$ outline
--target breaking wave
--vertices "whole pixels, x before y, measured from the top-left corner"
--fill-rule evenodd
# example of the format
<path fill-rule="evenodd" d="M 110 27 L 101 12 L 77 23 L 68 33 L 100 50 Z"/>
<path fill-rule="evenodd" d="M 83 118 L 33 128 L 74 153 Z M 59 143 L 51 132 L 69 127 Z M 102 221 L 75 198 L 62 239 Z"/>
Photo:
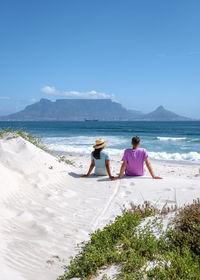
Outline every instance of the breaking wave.
<path fill-rule="evenodd" d="M 185 161 L 200 162 L 200 153 L 196 152 L 182 153 L 184 154 L 179 153 L 175 153 L 157 152 L 149 152 L 149 156 L 154 159 L 159 160 L 168 160 Z"/>
<path fill-rule="evenodd" d="M 182 137 L 178 138 L 174 137 L 156 137 L 157 140 L 164 141 L 183 141 L 188 139 L 184 137 Z"/>
<path fill-rule="evenodd" d="M 189 142 L 200 143 L 200 139 L 199 138 L 195 138 L 179 137 L 157 137 L 154 139 L 161 141 L 184 141 Z"/>

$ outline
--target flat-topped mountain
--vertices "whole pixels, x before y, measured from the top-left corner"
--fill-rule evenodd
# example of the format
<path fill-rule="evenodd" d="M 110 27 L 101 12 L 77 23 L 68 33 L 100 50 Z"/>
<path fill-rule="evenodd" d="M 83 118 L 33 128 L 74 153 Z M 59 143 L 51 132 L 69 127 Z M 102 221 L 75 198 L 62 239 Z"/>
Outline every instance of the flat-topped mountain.
<path fill-rule="evenodd" d="M 148 114 L 142 114 L 141 112 L 132 110 L 128 110 L 120 104 L 109 99 L 61 99 L 53 101 L 46 99 L 41 99 L 40 101 L 28 106 L 23 110 L 19 112 L 5 116 L 0 118 L 0 120 L 13 121 L 81 121 L 88 120 L 111 121 L 176 121 L 180 121 L 189 120 L 188 118 L 180 116 L 174 113 L 167 110 L 162 106 L 159 107 L 154 111 Z"/>
<path fill-rule="evenodd" d="M 51 101 L 47 99 L 41 99 L 40 101 L 28 106 L 23 110 L 17 113 L 12 114 L 5 117 L 2 119 L 8 120 L 12 120 L 37 121 L 41 120 L 56 121 L 82 121 L 86 119 L 106 120 L 116 121 L 123 120 L 128 120 L 131 114 L 120 104 L 109 99 L 60 99 L 55 101 Z"/>
<path fill-rule="evenodd" d="M 140 117 L 144 120 L 153 121 L 185 121 L 190 120 L 189 118 L 178 115 L 176 113 L 166 110 L 163 106 L 159 106 L 156 110 L 148 114 L 146 114 Z"/>

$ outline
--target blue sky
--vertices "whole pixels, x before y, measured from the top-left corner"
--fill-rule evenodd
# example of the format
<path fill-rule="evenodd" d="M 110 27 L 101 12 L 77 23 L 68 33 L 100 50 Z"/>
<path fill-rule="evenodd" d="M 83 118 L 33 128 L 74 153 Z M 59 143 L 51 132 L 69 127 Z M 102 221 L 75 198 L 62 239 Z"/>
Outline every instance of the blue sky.
<path fill-rule="evenodd" d="M 121 103 L 128 108 L 148 112 L 162 104 L 168 109 L 193 118 L 200 118 L 200 19 L 199 15 L 200 7 L 200 0 L 168 0 L 164 1 L 155 0 L 55 0 L 5 0 L 0 2 L 0 115 L 16 111 L 42 98 L 48 98 L 54 100 L 60 98 L 105 98 L 111 97 Z"/>

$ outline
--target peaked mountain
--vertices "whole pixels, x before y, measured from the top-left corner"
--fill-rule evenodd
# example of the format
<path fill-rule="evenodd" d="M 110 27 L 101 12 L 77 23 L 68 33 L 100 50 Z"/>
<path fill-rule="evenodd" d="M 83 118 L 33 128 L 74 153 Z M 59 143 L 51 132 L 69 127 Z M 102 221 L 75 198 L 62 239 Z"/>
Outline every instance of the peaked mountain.
<path fill-rule="evenodd" d="M 103 120 L 107 121 L 108 120 L 115 121 L 124 120 L 128 120 L 132 115 L 128 110 L 122 107 L 122 105 L 109 99 L 60 99 L 55 101 L 51 101 L 47 99 L 41 99 L 40 101 L 28 106 L 23 110 L 17 113 L 16 113 L 0 118 L 4 120 L 15 121 L 21 120 L 26 121 L 40 121 L 44 120 L 51 121 L 82 121 L 86 119 L 90 120 L 92 119 Z"/>
<path fill-rule="evenodd" d="M 176 113 L 166 110 L 163 106 L 159 106 L 157 109 L 150 113 L 146 114 L 142 116 L 141 117 L 142 120 L 155 121 L 186 121 L 190 120 L 189 118 L 178 115 Z"/>

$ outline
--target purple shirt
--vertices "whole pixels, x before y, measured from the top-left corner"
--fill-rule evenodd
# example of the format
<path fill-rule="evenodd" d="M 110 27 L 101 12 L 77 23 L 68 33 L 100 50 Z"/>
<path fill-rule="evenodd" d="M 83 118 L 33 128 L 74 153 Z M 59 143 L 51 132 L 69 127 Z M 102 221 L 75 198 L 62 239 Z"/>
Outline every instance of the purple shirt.
<path fill-rule="evenodd" d="M 137 148 L 136 150 L 130 149 L 126 149 L 123 156 L 122 161 L 127 163 L 125 174 L 128 176 L 143 176 L 144 174 L 144 162 L 148 155 L 146 150 L 142 148 Z"/>

